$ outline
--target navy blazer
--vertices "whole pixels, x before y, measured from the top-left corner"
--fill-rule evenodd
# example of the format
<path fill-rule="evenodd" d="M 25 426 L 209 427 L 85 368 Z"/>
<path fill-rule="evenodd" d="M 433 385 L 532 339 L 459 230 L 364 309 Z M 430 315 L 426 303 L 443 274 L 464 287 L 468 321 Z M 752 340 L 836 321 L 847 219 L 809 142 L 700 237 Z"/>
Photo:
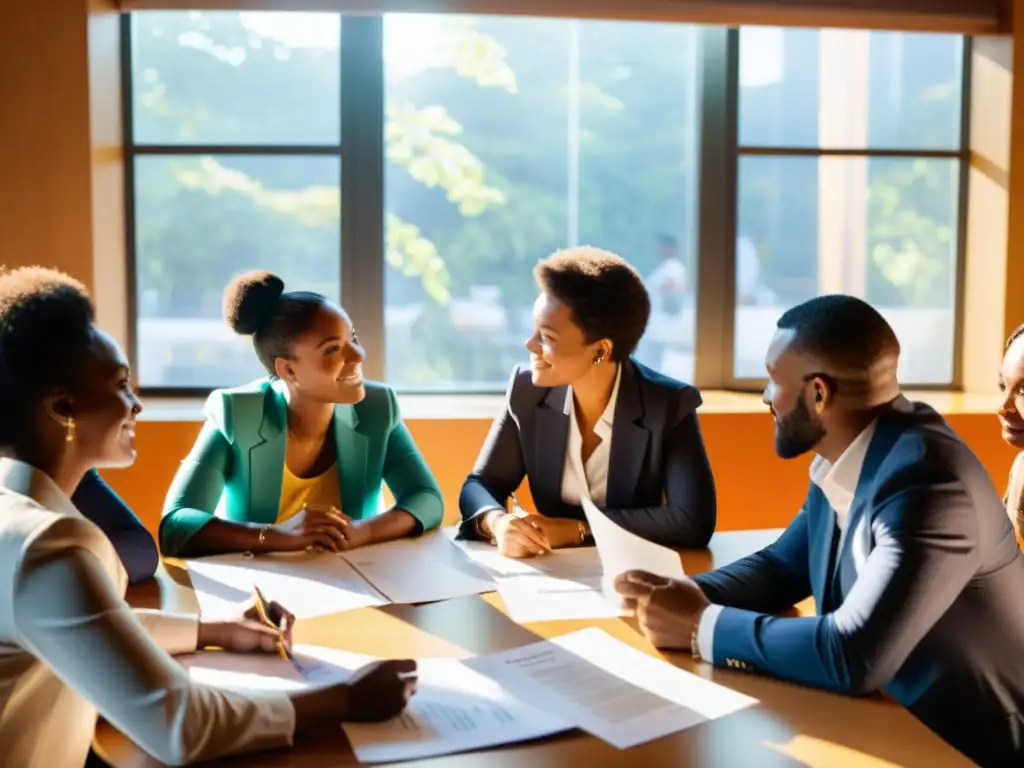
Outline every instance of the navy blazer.
<path fill-rule="evenodd" d="M 803 507 L 777 543 L 738 562 L 694 578 L 711 601 L 725 606 L 713 629 L 713 663 L 843 693 L 860 694 L 882 689 L 960 751 L 983 765 L 1024 765 L 1024 562 L 994 483 L 970 449 L 932 408 L 900 399 L 882 412 L 865 458 L 840 552 L 833 552 L 839 539 L 834 510 L 813 482 Z M 812 595 L 818 607 L 818 617 L 780 618 L 770 616 Z"/>
<path fill-rule="evenodd" d="M 82 514 L 100 528 L 112 543 L 126 571 L 129 583 L 133 584 L 153 578 L 159 563 L 159 554 L 154 539 L 131 509 L 103 480 L 94 468 L 86 474 L 72 496 L 71 501 Z"/>
<path fill-rule="evenodd" d="M 706 546 L 716 527 L 716 498 L 714 481 L 695 411 L 702 402 L 698 389 L 660 374 L 631 359 L 623 363 L 612 428 L 605 513 L 620 526 L 648 540 L 673 548 Z M 495 420 L 472 473 L 463 484 L 459 504 L 463 519 L 458 536 L 465 538 L 477 538 L 475 518 L 489 511 L 501 508 L 526 476 L 538 511 L 547 516 L 586 520 L 582 507 L 563 503 L 561 492 L 570 419 L 564 408 L 568 387 L 541 388 L 533 385 L 530 370 L 515 369 L 507 390 L 505 411 Z"/>

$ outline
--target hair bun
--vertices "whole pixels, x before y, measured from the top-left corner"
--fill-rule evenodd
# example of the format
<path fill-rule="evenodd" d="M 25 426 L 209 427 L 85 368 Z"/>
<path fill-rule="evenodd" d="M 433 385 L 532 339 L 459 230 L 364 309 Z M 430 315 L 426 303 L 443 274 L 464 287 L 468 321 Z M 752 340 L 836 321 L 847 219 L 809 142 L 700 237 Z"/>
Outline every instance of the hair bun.
<path fill-rule="evenodd" d="M 284 290 L 284 282 L 277 276 L 267 271 L 257 270 L 238 275 L 226 287 L 223 297 L 223 315 L 228 324 L 236 333 L 246 335 L 255 334 L 271 316 L 280 297 Z"/>

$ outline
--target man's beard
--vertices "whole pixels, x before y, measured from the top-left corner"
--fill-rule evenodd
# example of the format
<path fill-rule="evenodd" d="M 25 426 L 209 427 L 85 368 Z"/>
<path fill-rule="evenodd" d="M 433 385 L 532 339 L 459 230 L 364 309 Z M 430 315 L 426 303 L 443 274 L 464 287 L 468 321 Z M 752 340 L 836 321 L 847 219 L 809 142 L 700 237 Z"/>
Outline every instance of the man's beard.
<path fill-rule="evenodd" d="M 826 434 L 822 425 L 814 421 L 805 401 L 801 398 L 790 412 L 784 416 L 778 416 L 775 433 L 775 449 L 778 456 L 783 459 L 791 459 L 800 456 L 814 448 Z"/>

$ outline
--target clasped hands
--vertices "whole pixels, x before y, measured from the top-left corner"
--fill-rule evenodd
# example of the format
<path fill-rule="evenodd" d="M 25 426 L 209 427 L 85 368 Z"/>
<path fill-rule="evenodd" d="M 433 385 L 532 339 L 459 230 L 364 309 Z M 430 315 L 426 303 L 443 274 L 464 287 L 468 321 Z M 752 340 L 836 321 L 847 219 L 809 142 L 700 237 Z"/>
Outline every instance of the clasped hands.
<path fill-rule="evenodd" d="M 334 552 L 350 550 L 370 543 L 370 533 L 364 521 L 355 521 L 335 507 L 327 505 L 307 505 L 298 513 L 273 527 L 281 536 L 283 546 L 281 551 L 298 551 L 311 547 L 315 547 Z"/>
<path fill-rule="evenodd" d="M 631 570 L 619 575 L 615 581 L 615 589 L 622 598 L 624 609 L 636 618 L 642 632 L 655 647 L 676 650 L 690 650 L 693 633 L 699 625 L 701 615 L 710 602 L 698 585 L 689 578 L 671 579 L 640 570 Z"/>

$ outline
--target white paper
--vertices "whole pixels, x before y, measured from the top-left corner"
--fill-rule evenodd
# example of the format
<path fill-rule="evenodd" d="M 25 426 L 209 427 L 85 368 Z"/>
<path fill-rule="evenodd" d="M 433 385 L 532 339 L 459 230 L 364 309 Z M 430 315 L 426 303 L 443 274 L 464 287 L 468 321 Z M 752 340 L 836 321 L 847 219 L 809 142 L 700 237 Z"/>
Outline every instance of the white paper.
<path fill-rule="evenodd" d="M 257 586 L 268 600 L 278 602 L 298 618 L 310 618 L 360 608 L 387 604 L 388 600 L 375 589 L 347 562 L 336 554 L 325 552 L 263 554 L 255 557 L 239 554 L 224 555 L 187 560 L 187 567 L 203 616 L 223 616 L 236 614 L 253 599 L 253 587 Z"/>
<path fill-rule="evenodd" d="M 221 651 L 206 651 L 175 657 L 188 669 L 191 681 L 219 687 L 250 692 L 283 691 L 298 691 L 341 683 L 350 678 L 354 670 L 374 659 L 364 655 L 307 645 L 294 645 L 292 659 L 283 659 L 276 654 L 256 653 L 245 654 Z"/>
<path fill-rule="evenodd" d="M 614 588 L 615 577 L 631 570 L 641 570 L 669 578 L 683 578 L 684 572 L 678 552 L 649 541 L 623 528 L 611 520 L 590 499 L 584 498 L 582 504 L 601 561 L 603 573 L 603 590 L 609 599 L 617 605 L 621 601 Z"/>
<path fill-rule="evenodd" d="M 430 659 L 419 662 L 417 691 L 400 717 L 381 723 L 345 723 L 343 727 L 358 760 L 364 763 L 373 763 L 412 760 L 490 747 L 538 738 L 571 728 L 562 720 L 533 707 L 510 695 L 492 680 L 467 668 L 463 662 L 451 659 Z"/>
<path fill-rule="evenodd" d="M 600 557 L 595 548 L 566 549 L 530 558 L 515 559 L 502 556 L 493 545 L 482 542 L 457 540 L 453 542 L 472 560 L 494 575 L 497 587 L 509 616 L 515 621 L 522 623 L 569 619 L 590 619 L 619 617 L 623 615 L 620 599 L 609 600 L 602 590 L 604 573 Z"/>
<path fill-rule="evenodd" d="M 624 644 L 598 629 L 592 628 L 498 654 L 466 660 L 465 664 L 487 676 L 517 697 L 551 713 L 620 749 L 629 748 L 734 712 L 755 704 L 756 700 L 691 674 Z"/>
<path fill-rule="evenodd" d="M 343 553 L 343 558 L 380 592 L 394 603 L 419 603 L 437 601 L 494 591 L 497 585 L 488 574 L 464 557 L 445 535 L 429 533 L 419 538 L 399 540 L 372 545 Z"/>

